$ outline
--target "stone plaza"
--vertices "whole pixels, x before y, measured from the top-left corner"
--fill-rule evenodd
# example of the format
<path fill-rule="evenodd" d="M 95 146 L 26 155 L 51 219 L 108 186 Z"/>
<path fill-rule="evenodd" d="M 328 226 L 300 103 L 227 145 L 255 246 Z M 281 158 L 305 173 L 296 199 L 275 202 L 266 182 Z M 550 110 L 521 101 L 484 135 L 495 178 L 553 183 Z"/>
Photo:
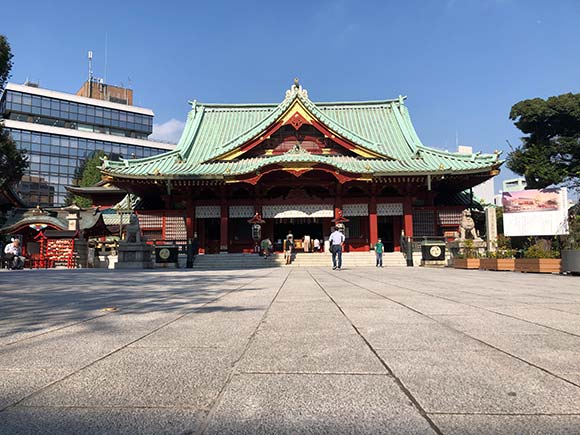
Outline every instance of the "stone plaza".
<path fill-rule="evenodd" d="M 323 268 L 280 268 L 216 271 L 145 271 L 37 270 L 0 273 L 0 434 L 507 434 L 580 434 L 580 280 L 566 276 L 417 268 L 353 268 L 340 271 Z"/>

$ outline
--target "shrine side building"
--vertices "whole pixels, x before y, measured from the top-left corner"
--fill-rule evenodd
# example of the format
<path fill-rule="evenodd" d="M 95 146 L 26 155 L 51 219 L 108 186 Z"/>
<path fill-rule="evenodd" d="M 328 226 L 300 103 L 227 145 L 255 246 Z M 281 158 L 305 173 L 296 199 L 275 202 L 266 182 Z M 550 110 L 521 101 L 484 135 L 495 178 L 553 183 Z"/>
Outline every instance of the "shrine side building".
<path fill-rule="evenodd" d="M 461 218 L 461 211 L 469 205 L 469 189 L 498 174 L 502 163 L 498 154 L 465 154 L 445 152 L 423 145 L 416 133 L 403 97 L 384 101 L 316 103 L 310 100 L 305 89 L 296 81 L 280 104 L 203 104 L 193 101 L 182 136 L 175 150 L 160 155 L 138 159 L 104 162 L 101 168 L 105 181 L 141 197 L 138 213 L 144 234 L 149 239 L 186 241 L 197 235 L 202 253 L 251 252 L 254 246 L 248 220 L 258 212 L 266 222 L 262 228 L 262 235 L 277 243 L 291 230 L 298 241 L 307 235 L 312 239 L 328 238 L 334 218 L 346 217 L 346 251 L 369 251 L 380 236 L 388 251 L 398 251 L 401 232 L 408 236 L 433 236 L 456 230 Z"/>

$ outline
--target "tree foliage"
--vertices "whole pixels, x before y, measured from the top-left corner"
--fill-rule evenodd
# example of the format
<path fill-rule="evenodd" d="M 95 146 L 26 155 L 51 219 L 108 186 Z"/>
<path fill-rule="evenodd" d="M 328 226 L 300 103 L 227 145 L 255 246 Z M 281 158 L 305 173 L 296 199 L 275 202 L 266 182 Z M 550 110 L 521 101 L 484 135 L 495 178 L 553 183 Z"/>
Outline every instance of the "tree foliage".
<path fill-rule="evenodd" d="M 528 136 L 522 137 L 522 144 L 509 154 L 507 165 L 512 171 L 525 176 L 528 187 L 533 188 L 543 188 L 549 185 L 567 183 L 578 188 L 580 181 L 580 94 L 569 93 L 544 99 L 537 98 L 520 101 L 513 106 L 510 113 L 510 119 L 514 121 L 515 126 Z"/>
<path fill-rule="evenodd" d="M 97 150 L 92 153 L 77 169 L 75 172 L 75 178 L 76 182 L 79 187 L 90 187 L 101 181 L 101 174 L 98 168 L 102 163 L 102 158 L 106 156 L 105 152 L 101 150 Z M 80 208 L 87 208 L 92 206 L 91 200 L 80 196 L 68 193 L 66 202 L 69 203 L 75 202 Z"/>
<path fill-rule="evenodd" d="M 9 44 L 5 36 L 0 34 L 0 89 L 4 89 L 6 85 L 7 81 L 10 76 L 10 72 L 12 67 L 12 59 L 13 55 Z"/>
<path fill-rule="evenodd" d="M 16 143 L 12 139 L 8 133 L 4 131 L 2 123 L 0 121 L 0 189 L 6 187 L 13 185 L 21 179 L 28 165 L 25 151 L 17 149 Z M 12 66 L 12 54 L 10 46 L 4 35 L 0 35 L 0 90 L 2 92 L 10 75 L 10 71 Z"/>
<path fill-rule="evenodd" d="M 13 185 L 21 179 L 28 165 L 26 154 L 25 150 L 18 150 L 16 144 L 7 132 L 3 130 L 1 123 L 0 125 L 0 189 Z"/>

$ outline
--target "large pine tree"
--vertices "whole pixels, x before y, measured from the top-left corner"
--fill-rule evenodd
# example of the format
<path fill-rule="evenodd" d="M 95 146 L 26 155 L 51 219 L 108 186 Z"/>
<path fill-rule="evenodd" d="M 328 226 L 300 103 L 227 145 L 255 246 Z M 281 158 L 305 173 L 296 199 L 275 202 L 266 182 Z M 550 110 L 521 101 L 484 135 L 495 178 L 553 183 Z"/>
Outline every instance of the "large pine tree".
<path fill-rule="evenodd" d="M 540 188 L 564 183 L 576 187 L 580 187 L 580 94 L 569 93 L 544 99 L 537 98 L 520 101 L 513 106 L 510 113 L 510 118 L 521 131 L 528 136 L 522 137 L 522 144 L 509 154 L 507 164 L 510 169 L 516 173 L 525 176 L 529 188 Z"/>

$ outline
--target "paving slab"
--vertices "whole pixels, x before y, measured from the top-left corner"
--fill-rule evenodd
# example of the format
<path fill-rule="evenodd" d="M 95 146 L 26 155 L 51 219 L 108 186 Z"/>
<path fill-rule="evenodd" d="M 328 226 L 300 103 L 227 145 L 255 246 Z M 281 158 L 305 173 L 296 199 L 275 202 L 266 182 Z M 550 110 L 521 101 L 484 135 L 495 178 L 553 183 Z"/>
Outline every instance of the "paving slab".
<path fill-rule="evenodd" d="M 490 348 L 482 343 L 465 335 L 433 321 L 415 322 L 369 322 L 365 323 L 359 320 L 357 326 L 362 336 L 376 349 L 409 350 L 430 350 L 437 349 L 441 352 L 457 350 L 487 350 Z"/>
<path fill-rule="evenodd" d="M 333 375 L 252 375 L 242 374 L 234 377 L 221 399 L 219 406 L 211 416 L 206 434 L 246 434 L 250 435 L 269 434 L 369 434 L 386 433 L 401 434 L 435 434 L 426 421 L 389 376 Z"/>
<path fill-rule="evenodd" d="M 180 319 L 144 338 L 133 344 L 132 347 L 158 347 L 176 348 L 197 347 L 220 348 L 232 348 L 245 345 L 258 326 L 260 321 L 264 314 L 265 310 L 243 309 L 238 309 L 234 311 L 228 311 L 219 306 L 219 309 L 192 313 Z"/>
<path fill-rule="evenodd" d="M 355 333 L 350 323 L 344 317 L 335 306 L 330 306 L 328 311 L 322 312 L 307 312 L 290 314 L 287 312 L 278 315 L 275 310 L 269 311 L 261 325 L 260 330 L 262 334 L 269 332 L 283 332 L 289 335 L 309 335 L 321 332 L 331 333 L 336 332 L 343 332 Z"/>
<path fill-rule="evenodd" d="M 558 310 L 553 310 L 546 307 L 528 307 L 503 307 L 495 310 L 511 316 L 515 318 L 543 325 L 580 336 L 580 314 L 569 313 Z"/>
<path fill-rule="evenodd" d="M 541 325 L 536 325 L 522 320 L 491 313 L 484 313 L 475 314 L 453 314 L 451 315 L 437 314 L 429 316 L 438 322 L 477 338 L 485 339 L 504 335 L 512 336 L 521 334 L 528 335 L 533 335 L 548 334 L 552 331 Z"/>
<path fill-rule="evenodd" d="M 193 433 L 200 425 L 206 413 L 192 409 L 177 409 L 155 408 L 140 409 L 90 408 L 77 409 L 63 408 L 37 407 L 39 408 L 13 408 L 0 414 L 0 435 L 45 435 L 49 434 L 60 435 L 104 435 L 148 434 L 171 435 L 186 433 Z"/>
<path fill-rule="evenodd" d="M 385 369 L 361 338 L 357 335 L 349 332 L 345 333 L 321 333 L 305 335 L 282 334 L 270 332 L 268 333 L 258 333 L 238 365 L 238 370 L 244 372 L 309 373 L 386 373 Z"/>
<path fill-rule="evenodd" d="M 580 337 L 575 336 L 555 331 L 551 331 L 545 334 L 533 335 L 513 335 L 508 337 L 504 336 L 490 341 L 499 348 L 551 372 L 560 373 L 580 373 Z"/>
<path fill-rule="evenodd" d="M 565 379 L 566 379 L 580 387 L 580 373 L 558 373 L 558 375 Z"/>
<path fill-rule="evenodd" d="M 297 314 L 326 313 L 332 313 L 337 311 L 336 306 L 327 298 L 314 301 L 310 300 L 282 300 L 277 297 L 276 303 L 271 306 L 268 312 L 270 317 L 273 317 L 278 315 L 290 317 Z"/>
<path fill-rule="evenodd" d="M 403 383 L 424 407 L 427 412 L 458 413 L 580 413 L 580 388 L 566 382 L 540 370 L 497 351 L 457 351 L 441 353 L 436 350 L 430 351 L 414 351 L 382 350 L 378 349 L 378 353 Z"/>
<path fill-rule="evenodd" d="M 526 416 L 522 416 L 508 415 L 504 416 L 490 415 L 432 415 L 430 416 L 445 435 L 539 435 L 568 435 L 580 433 L 580 415 Z"/>
<path fill-rule="evenodd" d="M 55 369 L 73 371 L 89 364 L 138 338 L 142 333 L 127 330 L 115 333 L 99 332 L 88 333 L 82 328 L 83 332 L 74 329 L 57 331 L 0 348 L 0 369 Z"/>
<path fill-rule="evenodd" d="M 371 324 L 379 326 L 393 324 L 391 325 L 418 324 L 434 324 L 435 322 L 427 317 L 407 308 L 394 304 L 382 307 L 371 308 L 373 309 L 347 306 L 341 306 L 341 307 L 351 322 L 357 326 L 362 326 Z"/>
<path fill-rule="evenodd" d="M 0 410 L 12 405 L 31 394 L 71 373 L 64 370 L 48 370 L 44 369 L 32 370 L 12 369 L 14 370 L 0 370 Z"/>
<path fill-rule="evenodd" d="M 210 349 L 166 349 L 132 348 L 113 355 L 81 371 L 24 402 L 21 406 L 39 406 L 114 407 L 208 407 L 216 397 L 225 382 L 235 357 L 226 351 Z"/>
<path fill-rule="evenodd" d="M 573 314 L 580 315 L 580 303 L 553 303 L 544 301 L 544 302 L 535 305 L 535 307 L 539 307 L 562 312 L 567 313 Z M 530 307 L 530 305 L 526 305 L 526 307 Z"/>

